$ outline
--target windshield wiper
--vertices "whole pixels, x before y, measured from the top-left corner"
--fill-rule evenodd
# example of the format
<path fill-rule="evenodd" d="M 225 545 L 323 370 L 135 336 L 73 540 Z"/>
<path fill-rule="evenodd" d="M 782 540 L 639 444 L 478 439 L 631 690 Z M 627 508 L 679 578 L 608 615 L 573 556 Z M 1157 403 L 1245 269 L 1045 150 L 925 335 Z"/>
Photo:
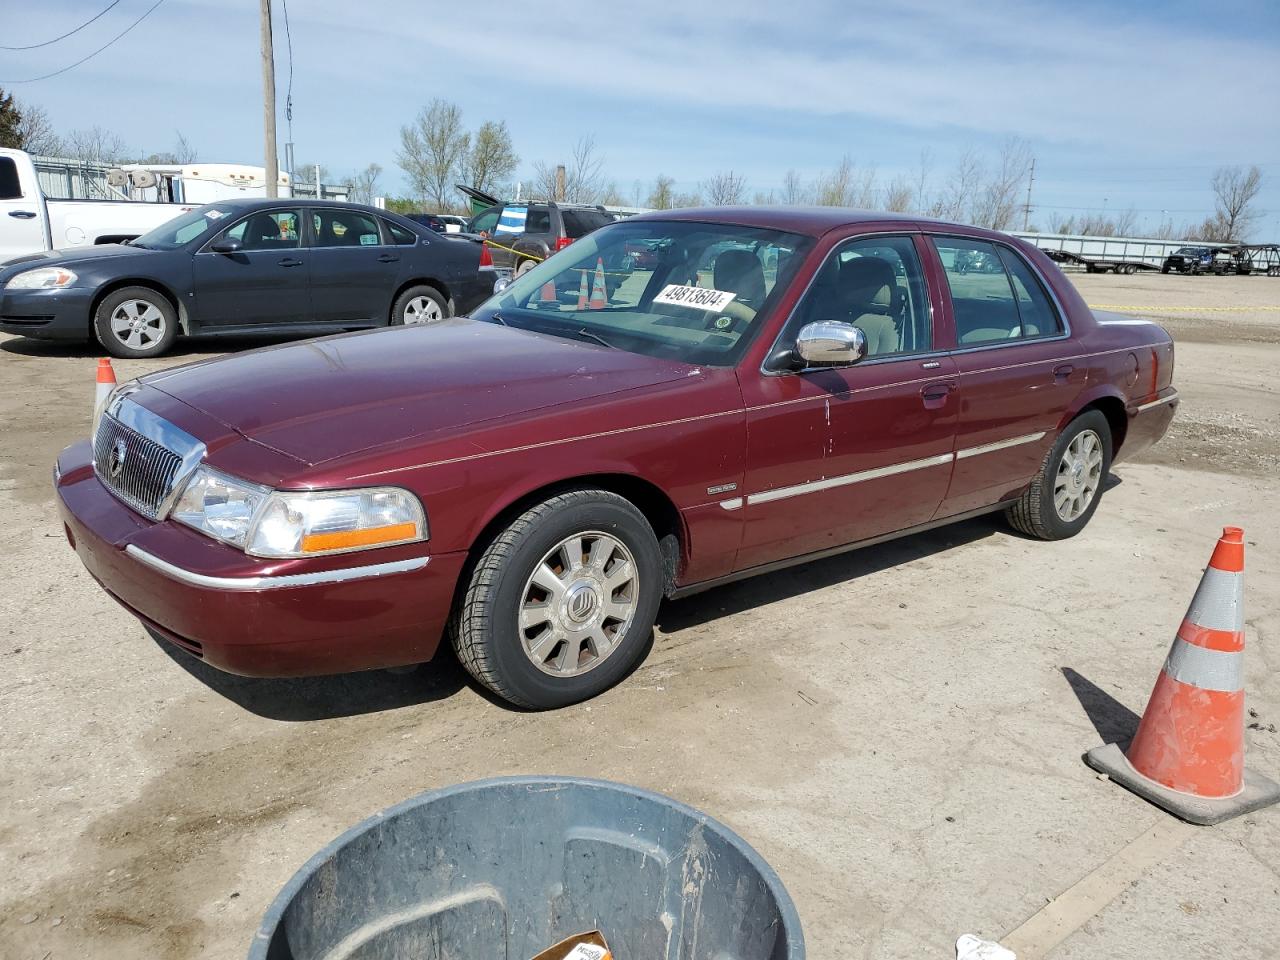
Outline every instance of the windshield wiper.
<path fill-rule="evenodd" d="M 490 319 L 495 322 L 499 324 L 504 326 L 508 326 L 507 322 L 506 322 L 498 312 L 495 312 L 490 315 Z"/>
<path fill-rule="evenodd" d="M 613 349 L 617 349 L 615 346 L 599 335 L 585 328 L 576 331 L 576 336 L 589 339 L 607 348 Z"/>

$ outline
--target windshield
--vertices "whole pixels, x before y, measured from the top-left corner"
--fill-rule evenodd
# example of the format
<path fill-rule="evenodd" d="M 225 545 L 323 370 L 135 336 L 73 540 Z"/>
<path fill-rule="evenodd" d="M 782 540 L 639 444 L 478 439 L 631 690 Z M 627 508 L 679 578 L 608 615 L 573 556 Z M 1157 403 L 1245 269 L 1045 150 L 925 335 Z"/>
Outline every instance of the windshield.
<path fill-rule="evenodd" d="M 210 204 L 198 208 L 164 223 L 158 227 L 134 240 L 131 245 L 156 250 L 172 250 L 177 249 L 215 229 L 232 215 L 234 209 L 227 205 Z"/>
<path fill-rule="evenodd" d="M 794 234 L 742 226 L 691 222 L 629 221 L 602 227 L 519 278 L 472 313 L 475 319 L 693 364 L 728 366 L 736 362 L 763 324 L 813 240 Z"/>

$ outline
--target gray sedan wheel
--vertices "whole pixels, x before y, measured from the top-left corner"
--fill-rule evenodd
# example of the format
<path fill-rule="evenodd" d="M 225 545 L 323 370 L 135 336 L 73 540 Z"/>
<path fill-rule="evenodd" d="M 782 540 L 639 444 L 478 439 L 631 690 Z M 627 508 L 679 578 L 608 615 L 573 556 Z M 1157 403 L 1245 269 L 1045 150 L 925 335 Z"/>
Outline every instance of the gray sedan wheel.
<path fill-rule="evenodd" d="M 391 325 L 419 325 L 439 322 L 453 315 L 447 299 L 436 288 L 425 285 L 417 285 L 406 290 L 397 299 L 392 308 L 390 321 Z"/>
<path fill-rule="evenodd" d="M 175 339 L 178 331 L 176 312 L 168 299 L 153 289 L 142 287 L 128 287 L 112 292 L 100 302 L 94 314 L 94 328 L 97 339 L 107 352 L 116 357 L 133 359 L 157 356 L 167 351 Z"/>

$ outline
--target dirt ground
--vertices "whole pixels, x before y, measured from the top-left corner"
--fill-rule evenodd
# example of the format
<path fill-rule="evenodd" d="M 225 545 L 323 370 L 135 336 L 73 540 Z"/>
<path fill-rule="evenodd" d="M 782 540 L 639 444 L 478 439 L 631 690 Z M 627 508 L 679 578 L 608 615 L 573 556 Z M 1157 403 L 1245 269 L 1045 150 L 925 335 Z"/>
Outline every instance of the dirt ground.
<path fill-rule="evenodd" d="M 1018 944 L 1021 958 L 1274 957 L 1280 912 L 1280 807 L 1211 828 L 1186 828 L 1083 766 L 1084 750 L 1129 735 L 1222 524 L 1243 524 L 1248 544 L 1248 765 L 1280 779 L 1280 513 L 1276 509 L 1280 455 L 1280 279 L 1075 275 L 1089 302 L 1160 318 L 1178 337 L 1176 381 L 1184 400 L 1169 438 L 1137 462 L 1122 465 L 1089 530 L 1063 544 L 1029 542 L 993 519 L 973 521 L 664 605 L 649 658 L 625 684 L 588 704 L 540 716 L 510 711 L 482 695 L 447 656 L 408 674 L 376 673 L 303 681 L 251 681 L 219 674 L 156 643 L 88 578 L 63 540 L 50 495 L 54 453 L 88 431 L 95 351 L 0 338 L 0 550 L 5 555 L 0 611 L 0 958 L 242 957 L 271 897 L 318 847 L 372 812 L 430 788 L 493 775 L 533 773 L 603 776 L 667 793 L 729 823 L 773 864 L 796 900 L 812 957 L 952 958 L 955 937 L 968 931 Z M 125 377 L 190 358 L 183 351 L 159 363 L 119 363 Z"/>

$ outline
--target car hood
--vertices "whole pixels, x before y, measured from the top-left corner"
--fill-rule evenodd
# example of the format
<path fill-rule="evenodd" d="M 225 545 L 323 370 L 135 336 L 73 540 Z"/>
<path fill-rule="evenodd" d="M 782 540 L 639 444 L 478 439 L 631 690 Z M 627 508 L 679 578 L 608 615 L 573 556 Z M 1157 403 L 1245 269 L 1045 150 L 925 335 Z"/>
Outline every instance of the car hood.
<path fill-rule="evenodd" d="M 675 362 L 466 319 L 427 326 L 396 327 L 277 346 L 181 367 L 144 377 L 143 382 L 204 413 L 247 438 L 311 465 L 378 447 L 441 435 L 458 435 L 479 424 L 566 404 L 579 404 L 617 392 L 683 379 L 696 368 Z"/>
<path fill-rule="evenodd" d="M 24 269 L 64 265 L 70 266 L 74 264 L 132 256 L 153 254 L 160 252 L 122 244 L 104 244 L 55 250 L 17 257 L 0 263 L 0 272 L 6 272 L 11 268 L 20 266 Z"/>

